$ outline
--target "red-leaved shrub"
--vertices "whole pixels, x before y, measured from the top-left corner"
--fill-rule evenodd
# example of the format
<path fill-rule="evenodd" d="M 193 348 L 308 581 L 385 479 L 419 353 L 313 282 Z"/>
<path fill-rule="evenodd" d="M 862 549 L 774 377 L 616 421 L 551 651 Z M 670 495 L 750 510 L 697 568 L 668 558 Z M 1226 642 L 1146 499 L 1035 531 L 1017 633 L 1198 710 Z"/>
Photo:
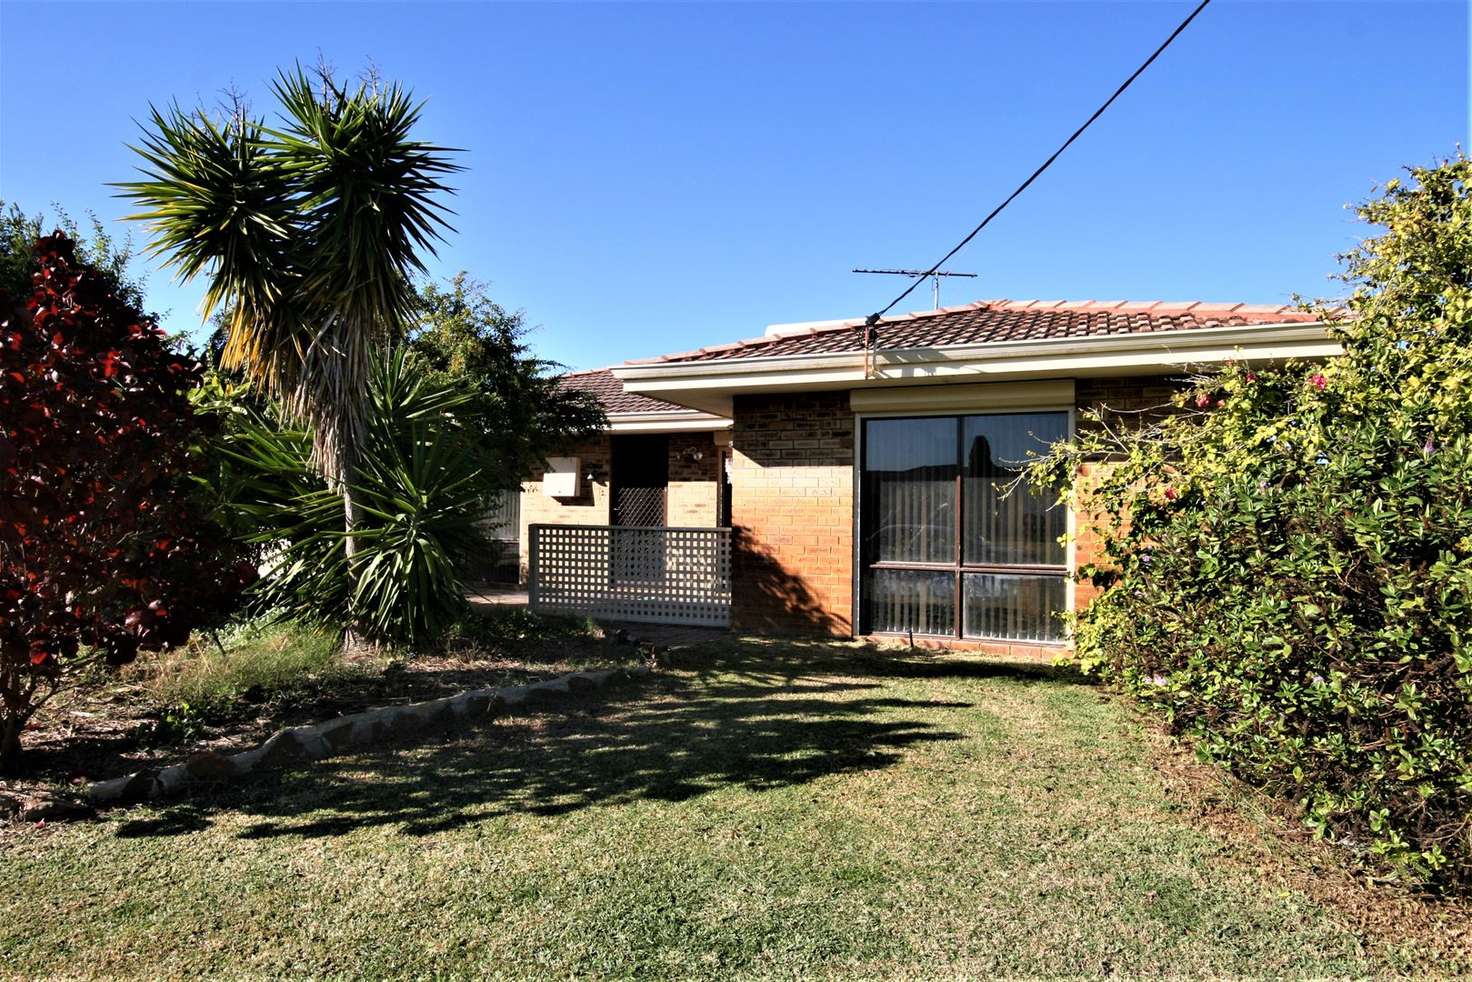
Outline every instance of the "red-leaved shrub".
<path fill-rule="evenodd" d="M 197 624 L 220 616 L 256 574 L 244 554 L 203 512 L 192 481 L 209 417 L 194 414 L 187 393 L 198 383 L 200 365 L 174 348 L 154 321 L 121 298 L 108 275 L 76 259 L 73 242 L 57 233 L 36 244 L 38 268 L 29 298 L 0 297 L 0 615 L 0 771 L 16 766 L 21 728 L 58 683 L 63 663 L 84 647 L 98 650 L 112 666 L 132 661 L 139 650 L 156 650 L 183 643 Z"/>

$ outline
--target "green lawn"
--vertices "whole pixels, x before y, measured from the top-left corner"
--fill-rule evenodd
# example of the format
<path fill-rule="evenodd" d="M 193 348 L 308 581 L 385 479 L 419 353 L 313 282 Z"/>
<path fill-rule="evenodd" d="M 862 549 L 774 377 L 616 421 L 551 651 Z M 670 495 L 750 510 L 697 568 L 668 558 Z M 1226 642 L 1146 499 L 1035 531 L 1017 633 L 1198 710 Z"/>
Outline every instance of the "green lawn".
<path fill-rule="evenodd" d="M 400 750 L 338 760 L 171 806 L 114 811 L 102 820 L 0 838 L 0 967 L 21 974 L 185 976 L 191 974 L 735 975 L 1342 974 L 1432 971 L 1409 955 L 1356 939 L 1342 915 L 1258 872 L 1246 850 L 1209 831 L 1176 799 L 1150 756 L 1157 741 L 1123 707 L 1065 676 L 964 656 L 877 656 L 851 646 L 744 641 L 688 654 L 660 676 Z"/>

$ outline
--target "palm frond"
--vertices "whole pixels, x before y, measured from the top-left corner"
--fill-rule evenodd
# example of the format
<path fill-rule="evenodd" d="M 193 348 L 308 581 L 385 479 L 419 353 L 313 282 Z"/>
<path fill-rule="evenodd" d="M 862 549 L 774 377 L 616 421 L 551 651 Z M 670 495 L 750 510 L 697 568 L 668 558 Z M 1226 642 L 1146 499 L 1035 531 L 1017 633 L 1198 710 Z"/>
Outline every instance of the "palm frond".
<path fill-rule="evenodd" d="M 121 195 L 144 208 L 128 218 L 145 222 L 153 236 L 147 250 L 186 282 L 202 275 L 209 279 L 202 313 L 206 319 L 218 309 L 229 310 L 229 341 L 224 358 L 228 367 L 242 367 L 270 392 L 285 392 L 298 378 L 297 364 L 289 357 L 294 326 L 287 314 L 299 274 L 292 254 L 299 244 L 299 195 L 283 177 L 279 161 L 266 142 L 262 123 L 241 116 L 219 124 L 202 113 L 186 113 L 175 105 L 166 111 L 150 107 L 150 124 L 135 151 L 143 158 L 143 180 L 115 184 Z"/>
<path fill-rule="evenodd" d="M 413 139 L 422 109 L 400 85 L 346 87 L 327 82 L 319 92 L 299 65 L 272 84 L 282 112 L 277 128 L 239 114 L 220 124 L 201 113 L 153 109 L 137 151 L 144 179 L 117 185 L 122 195 L 144 206 L 133 218 L 147 222 L 154 237 L 149 249 L 185 280 L 208 276 L 205 316 L 220 308 L 229 311 L 223 367 L 240 368 L 312 431 L 314 464 L 332 486 L 353 469 L 365 416 L 364 399 L 374 351 L 402 333 L 414 305 L 412 279 L 449 225 L 438 196 L 451 190 L 440 178 L 461 169 L 448 158 L 452 150 Z"/>
<path fill-rule="evenodd" d="M 360 506 L 356 552 L 350 562 L 343 549 L 342 501 L 309 467 L 312 439 L 304 430 L 284 428 L 260 414 L 234 419 L 223 448 L 235 471 L 229 508 L 271 557 L 268 571 L 256 589 L 258 607 L 292 617 L 338 625 L 352 623 L 371 639 L 413 644 L 435 637 L 464 612 L 461 570 L 485 548 L 477 524 L 487 508 L 487 484 L 476 462 L 475 432 L 463 419 L 472 398 L 463 388 L 426 378 L 406 352 L 397 349 L 375 357 L 368 381 L 369 422 L 353 487 Z"/>

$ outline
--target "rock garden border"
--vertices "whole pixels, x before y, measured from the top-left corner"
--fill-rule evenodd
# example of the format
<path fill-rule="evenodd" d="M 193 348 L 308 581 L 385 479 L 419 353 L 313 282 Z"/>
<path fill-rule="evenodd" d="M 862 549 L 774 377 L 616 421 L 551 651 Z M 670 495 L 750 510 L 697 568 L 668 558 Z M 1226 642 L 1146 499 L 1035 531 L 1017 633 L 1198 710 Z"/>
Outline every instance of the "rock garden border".
<path fill-rule="evenodd" d="M 441 726 L 495 715 L 499 710 L 563 694 L 602 688 L 616 675 L 630 677 L 650 674 L 648 665 L 629 668 L 575 671 L 549 680 L 517 686 L 476 689 L 454 695 L 415 703 L 371 709 L 317 723 L 283 728 L 255 748 L 228 755 L 210 751 L 199 753 L 183 763 L 157 769 L 149 768 L 86 786 L 85 798 L 91 806 L 131 804 L 170 795 L 196 783 L 230 781 L 267 767 L 319 760 L 394 740 L 431 726 Z"/>

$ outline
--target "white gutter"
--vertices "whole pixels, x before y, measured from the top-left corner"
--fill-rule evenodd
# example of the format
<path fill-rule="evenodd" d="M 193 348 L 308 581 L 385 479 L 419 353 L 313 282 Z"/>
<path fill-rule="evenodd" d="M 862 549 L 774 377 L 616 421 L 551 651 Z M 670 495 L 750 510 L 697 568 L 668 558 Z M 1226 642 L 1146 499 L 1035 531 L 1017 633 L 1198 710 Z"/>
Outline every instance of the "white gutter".
<path fill-rule="evenodd" d="M 1257 362 L 1296 358 L 1317 359 L 1340 354 L 1340 346 L 1327 336 L 1324 324 L 1299 322 L 1271 325 L 1234 326 L 1076 338 L 1056 338 L 875 350 L 873 375 L 865 375 L 864 352 L 818 353 L 767 357 L 717 358 L 695 361 L 619 365 L 611 370 L 628 391 L 655 395 L 662 392 L 700 390 L 727 393 L 740 389 L 813 388 L 841 383 L 857 385 L 957 380 L 958 376 L 1028 377 L 1148 373 L 1156 369 L 1178 369 L 1188 365 L 1219 363 L 1230 359 Z"/>

